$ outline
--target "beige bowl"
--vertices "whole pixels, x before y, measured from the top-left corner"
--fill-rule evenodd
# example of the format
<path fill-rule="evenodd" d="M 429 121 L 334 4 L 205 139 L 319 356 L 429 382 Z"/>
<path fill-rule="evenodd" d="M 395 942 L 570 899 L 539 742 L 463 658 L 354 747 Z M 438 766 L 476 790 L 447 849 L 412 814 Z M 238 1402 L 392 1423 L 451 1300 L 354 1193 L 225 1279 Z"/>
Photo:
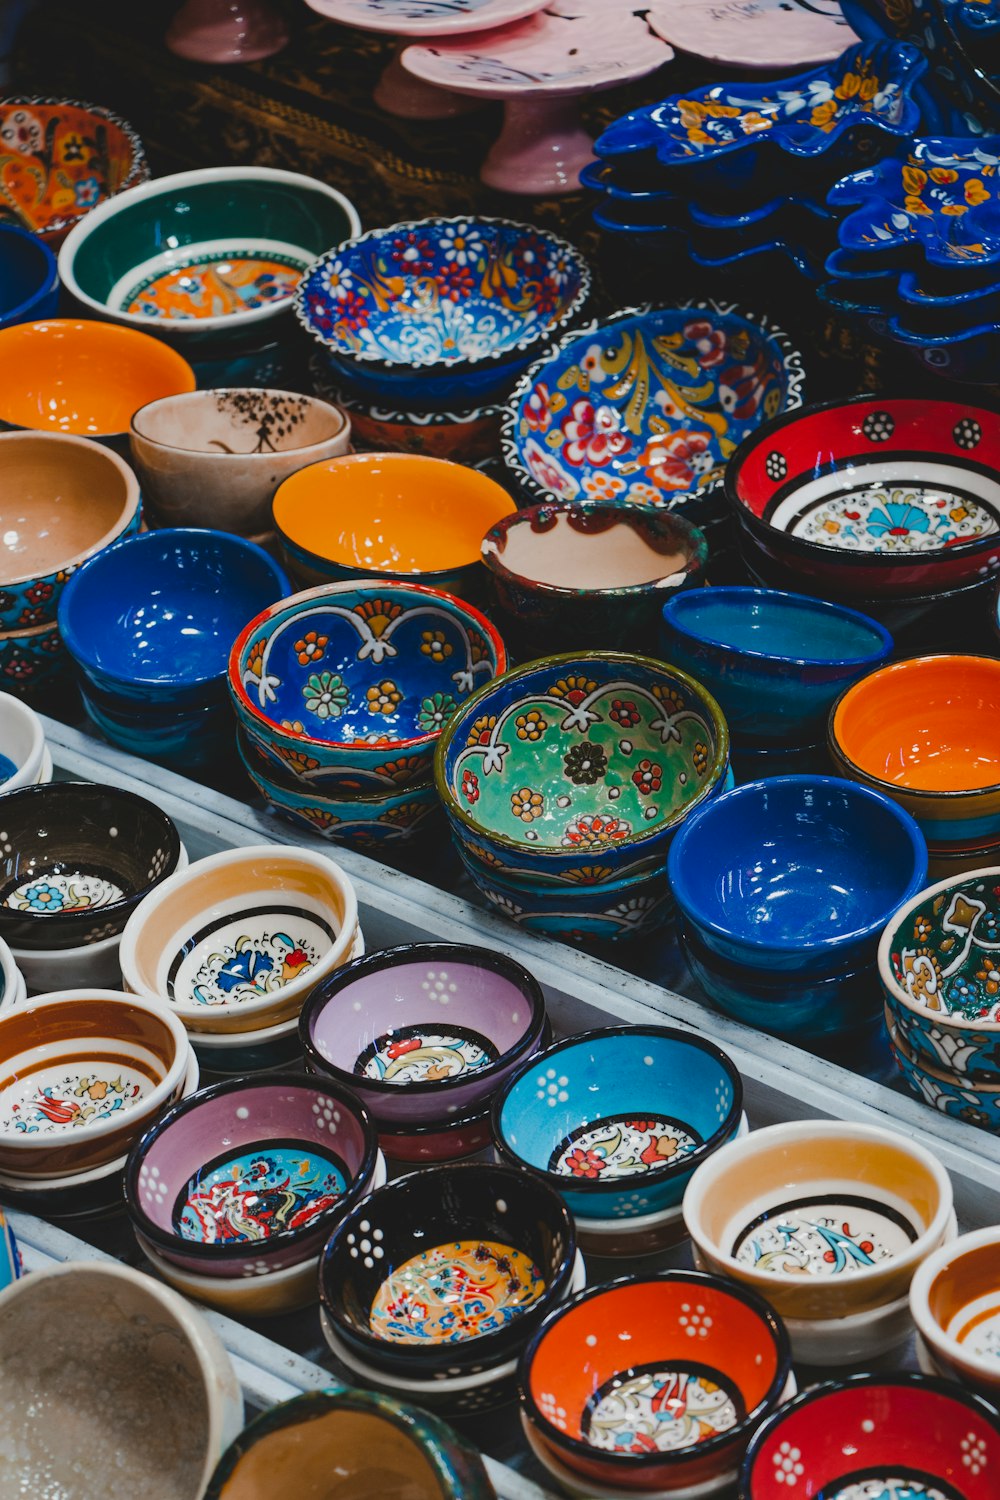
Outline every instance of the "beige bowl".
<path fill-rule="evenodd" d="M 995 1401 L 1000 1397 L 1000 1225 L 967 1234 L 940 1249 L 917 1270 L 910 1291 L 910 1306 L 914 1321 L 935 1365 L 946 1376 Z"/>

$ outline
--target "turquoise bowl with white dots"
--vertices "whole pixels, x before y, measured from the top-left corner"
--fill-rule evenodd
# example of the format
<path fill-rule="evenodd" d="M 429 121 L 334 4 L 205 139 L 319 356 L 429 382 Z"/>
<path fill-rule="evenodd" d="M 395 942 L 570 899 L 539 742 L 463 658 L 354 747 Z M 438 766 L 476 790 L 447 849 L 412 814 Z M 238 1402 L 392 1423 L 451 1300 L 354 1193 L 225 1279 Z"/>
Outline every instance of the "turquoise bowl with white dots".
<path fill-rule="evenodd" d="M 709 1155 L 738 1134 L 743 1106 L 742 1080 L 734 1064 L 718 1047 L 698 1035 L 667 1027 L 610 1027 L 582 1033 L 557 1042 L 524 1065 L 495 1098 L 492 1113 L 493 1141 L 499 1158 L 541 1177 L 561 1193 L 571 1212 L 589 1220 L 624 1220 L 647 1216 L 679 1204 L 692 1173 Z"/>

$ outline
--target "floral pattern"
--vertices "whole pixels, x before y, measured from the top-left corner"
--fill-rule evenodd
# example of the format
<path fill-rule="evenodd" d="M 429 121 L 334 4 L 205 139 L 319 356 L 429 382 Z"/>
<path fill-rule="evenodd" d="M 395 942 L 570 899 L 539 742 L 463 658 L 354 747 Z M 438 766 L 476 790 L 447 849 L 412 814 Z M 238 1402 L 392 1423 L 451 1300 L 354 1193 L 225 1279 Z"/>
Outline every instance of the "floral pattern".
<path fill-rule="evenodd" d="M 457 1027 L 441 1030 L 425 1026 L 410 1026 L 397 1029 L 373 1040 L 355 1062 L 353 1070 L 357 1076 L 403 1086 L 414 1083 L 438 1082 L 448 1078 L 479 1071 L 498 1059 L 500 1053 L 490 1040 L 477 1032 Z"/>
<path fill-rule="evenodd" d="M 568 779 L 576 785 L 593 785 L 605 777 L 608 767 L 607 755 L 600 745 L 587 741 L 570 746 L 563 757 L 564 770 Z"/>
<path fill-rule="evenodd" d="M 616 1115 L 603 1118 L 576 1128 L 552 1151 L 547 1165 L 549 1171 L 570 1177 L 607 1181 L 649 1173 L 664 1165 L 673 1164 L 697 1149 L 702 1137 L 677 1121 L 663 1118 L 638 1118 Z"/>
<path fill-rule="evenodd" d="M 1000 1023 L 1000 880 L 971 876 L 951 889 L 928 899 L 894 934 L 889 959 L 894 977 L 908 995 L 925 1013 L 971 1022 Z M 992 1038 L 984 1032 L 981 1042 L 985 1048 Z"/>
<path fill-rule="evenodd" d="M 0 102 L 0 202 L 6 202 L 26 228 L 45 236 L 56 236 L 76 222 L 85 212 L 108 197 L 145 180 L 149 171 L 139 139 L 127 124 L 108 111 L 63 101 L 38 99 L 8 99 Z"/>
<path fill-rule="evenodd" d="M 186 1185 L 173 1212 L 174 1229 L 183 1239 L 203 1244 L 230 1244 L 265 1241 L 304 1230 L 337 1205 L 349 1184 L 348 1172 L 340 1159 L 303 1144 L 276 1142 L 257 1149 L 219 1158 L 200 1170 Z"/>
<path fill-rule="evenodd" d="M 374 1335 L 395 1343 L 418 1344 L 441 1344 L 462 1342 L 504 1327 L 541 1296 L 546 1286 L 541 1272 L 521 1250 L 492 1241 L 460 1240 L 426 1250 L 395 1268 L 378 1289 L 370 1311 L 370 1326 Z"/>
<path fill-rule="evenodd" d="M 302 690 L 306 710 L 322 719 L 339 718 L 343 713 L 349 700 L 349 692 L 340 675 L 327 672 L 310 676 Z"/>
<path fill-rule="evenodd" d="M 441 730 L 454 712 L 457 706 L 455 698 L 450 694 L 440 692 L 423 699 L 417 717 L 417 723 L 424 732 L 429 733 Z"/>
<path fill-rule="evenodd" d="M 185 257 L 183 266 L 177 266 L 175 253 L 163 257 L 165 264 L 119 294 L 116 305 L 119 311 L 153 318 L 191 320 L 226 316 L 260 308 L 292 296 L 308 263 L 308 258 L 274 253 L 264 255 L 236 246 L 225 251 L 197 252 Z"/>
<path fill-rule="evenodd" d="M 775 525 L 793 535 L 821 545 L 852 551 L 907 553 L 935 551 L 1000 531 L 1000 515 L 972 496 L 916 484 L 901 488 L 875 484 L 809 500 L 816 481 L 810 480 L 783 498 L 772 520 Z"/>
<path fill-rule="evenodd" d="M 28 1134 L 57 1134 L 108 1121 L 132 1106 L 153 1088 L 153 1082 L 144 1074 L 108 1064 L 94 1063 L 85 1071 L 63 1072 L 55 1067 L 42 1069 L 20 1080 L 13 1079 L 0 1095 L 0 1130 Z"/>
<path fill-rule="evenodd" d="M 667 1368 L 655 1364 L 624 1370 L 604 1383 L 589 1400 L 581 1422 L 581 1434 L 593 1447 L 607 1451 L 642 1455 L 673 1452 L 691 1447 L 734 1427 L 746 1413 L 738 1388 L 718 1372 L 678 1364 Z"/>
<path fill-rule="evenodd" d="M 43 915 L 55 915 L 107 906 L 122 899 L 125 893 L 122 887 L 104 877 L 71 871 L 63 873 L 47 872 L 19 882 L 2 895 L 2 904 L 12 909 Z"/>
<path fill-rule="evenodd" d="M 778 1205 L 746 1227 L 737 1238 L 731 1252 L 738 1261 L 760 1273 L 804 1275 L 828 1277 L 854 1274 L 904 1253 L 917 1238 L 917 1229 L 900 1214 L 877 1201 L 846 1197 Z"/>
<path fill-rule="evenodd" d="M 335 935 L 332 928 L 317 916 L 297 914 L 291 909 L 279 912 L 248 912 L 213 924 L 209 930 L 194 934 L 169 966 L 166 982 L 167 995 L 174 1001 L 197 1006 L 238 1008 L 241 1004 L 277 992 L 306 975 L 331 948 Z"/>

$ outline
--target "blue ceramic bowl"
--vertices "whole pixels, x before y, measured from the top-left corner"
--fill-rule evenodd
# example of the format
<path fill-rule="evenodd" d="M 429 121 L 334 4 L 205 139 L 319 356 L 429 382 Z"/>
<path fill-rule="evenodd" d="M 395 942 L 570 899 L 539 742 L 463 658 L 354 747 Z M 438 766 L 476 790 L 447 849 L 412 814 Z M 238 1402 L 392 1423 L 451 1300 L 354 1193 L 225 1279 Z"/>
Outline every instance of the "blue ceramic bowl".
<path fill-rule="evenodd" d="M 913 1094 L 936 1111 L 994 1133 L 1000 1133 L 1000 1087 L 980 1081 L 973 1081 L 932 1065 L 925 1057 L 917 1054 L 907 1046 L 899 1030 L 890 1022 L 889 1034 L 892 1053 L 898 1067 Z"/>
<path fill-rule="evenodd" d="M 664 1027 L 609 1027 L 562 1039 L 526 1063 L 493 1101 L 493 1140 L 501 1159 L 537 1175 L 560 1192 L 571 1211 L 589 1219 L 631 1218 L 657 1212 L 679 1203 L 693 1171 L 738 1131 L 743 1107 L 742 1079 L 730 1059 L 712 1043 L 692 1033 Z"/>
<path fill-rule="evenodd" d="M 702 683 L 720 703 L 734 740 L 743 744 L 804 746 L 823 743 L 828 712 L 842 690 L 886 661 L 894 647 L 891 635 L 874 620 L 854 610 L 798 594 L 742 587 L 713 587 L 674 596 L 662 608 L 661 655 Z"/>
<path fill-rule="evenodd" d="M 59 286 L 56 260 L 48 246 L 36 236 L 17 226 L 0 223 L 0 329 L 28 321 L 40 321 L 55 316 L 58 302 Z"/>
<path fill-rule="evenodd" d="M 98 689 L 81 687 L 80 694 L 83 705 L 93 723 L 108 741 L 129 754 L 182 770 L 210 764 L 231 750 L 233 739 L 232 716 L 225 702 L 198 704 L 192 707 L 168 705 L 161 711 L 149 704 L 138 704 L 103 694 Z"/>
<path fill-rule="evenodd" d="M 927 846 L 913 818 L 880 792 L 832 777 L 793 776 L 748 783 L 712 801 L 686 819 L 671 844 L 667 867 L 683 928 L 713 954 L 744 969 L 817 977 L 845 972 L 874 958 L 879 932 L 894 910 L 923 888 L 927 870 Z"/>

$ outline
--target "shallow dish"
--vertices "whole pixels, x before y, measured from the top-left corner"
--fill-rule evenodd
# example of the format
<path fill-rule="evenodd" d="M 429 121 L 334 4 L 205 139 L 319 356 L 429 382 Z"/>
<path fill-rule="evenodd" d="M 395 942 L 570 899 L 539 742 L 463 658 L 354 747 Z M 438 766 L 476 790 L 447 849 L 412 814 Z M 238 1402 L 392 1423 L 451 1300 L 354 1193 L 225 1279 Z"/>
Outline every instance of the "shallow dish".
<path fill-rule="evenodd" d="M 0 330 L 28 321 L 54 316 L 57 308 L 59 283 L 55 258 L 47 245 L 35 235 L 13 224 L 0 223 L 0 279 L 3 289 L 0 299 Z"/>
<path fill-rule="evenodd" d="M 1000 1343 L 1000 1228 L 992 1227 L 965 1235 L 938 1250 L 917 1270 L 910 1288 L 910 1305 L 917 1330 L 942 1374 L 995 1401 L 1000 1393 L 1000 1368 L 996 1358 Z"/>

